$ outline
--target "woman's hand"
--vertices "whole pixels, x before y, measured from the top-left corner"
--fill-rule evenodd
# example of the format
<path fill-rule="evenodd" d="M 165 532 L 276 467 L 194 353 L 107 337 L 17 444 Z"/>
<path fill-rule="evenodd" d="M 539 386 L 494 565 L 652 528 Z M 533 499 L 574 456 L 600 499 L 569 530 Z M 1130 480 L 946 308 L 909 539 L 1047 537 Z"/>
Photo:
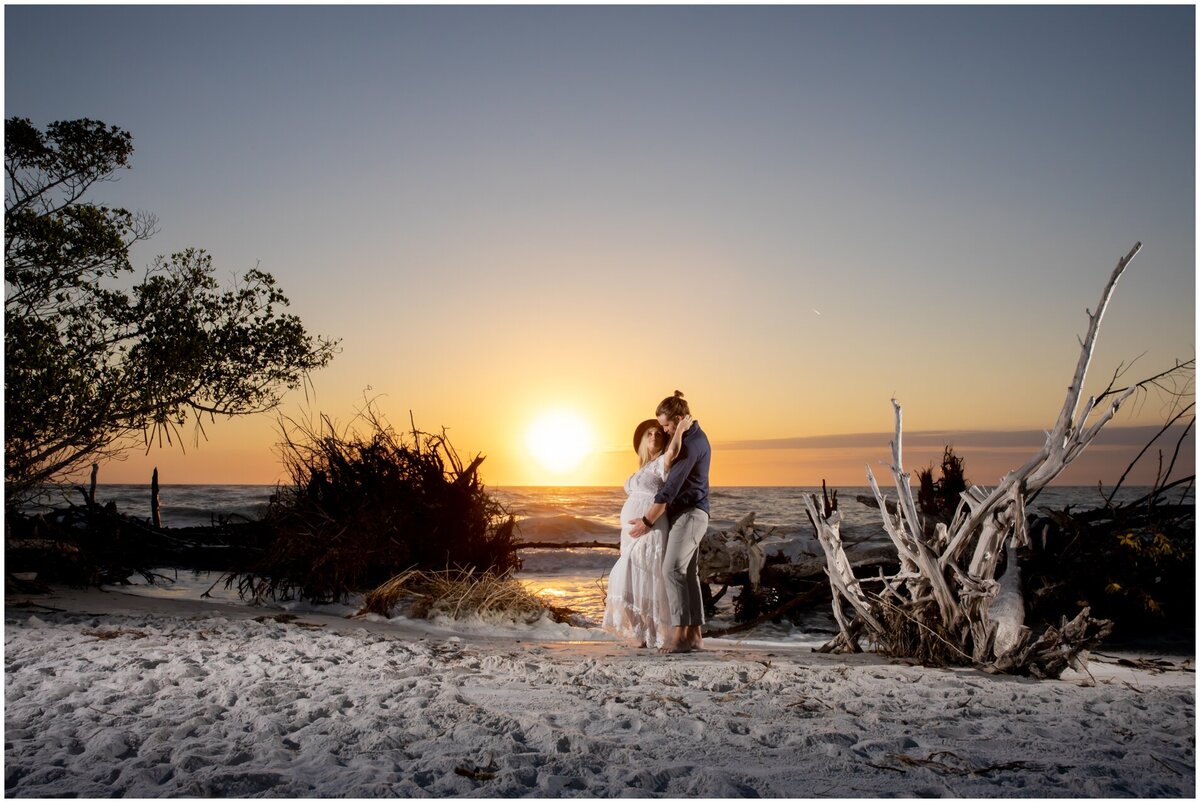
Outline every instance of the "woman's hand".
<path fill-rule="evenodd" d="M 685 432 L 689 429 L 693 422 L 693 418 L 690 414 L 684 416 L 677 425 L 677 428 L 684 432 Z"/>

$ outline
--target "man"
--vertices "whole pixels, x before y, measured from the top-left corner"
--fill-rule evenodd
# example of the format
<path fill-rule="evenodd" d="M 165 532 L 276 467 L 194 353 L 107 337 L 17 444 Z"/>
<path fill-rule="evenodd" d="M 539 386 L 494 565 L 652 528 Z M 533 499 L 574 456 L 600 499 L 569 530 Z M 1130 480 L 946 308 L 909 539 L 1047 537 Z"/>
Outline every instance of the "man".
<path fill-rule="evenodd" d="M 698 547 L 708 528 L 709 516 L 709 472 L 711 453 L 709 440 L 696 421 L 683 432 L 680 453 L 671 466 L 666 482 L 655 498 L 655 502 L 642 519 L 630 521 L 632 537 L 637 538 L 648 532 L 658 518 L 666 512 L 670 526 L 663 564 L 663 568 L 672 626 L 661 653 L 686 652 L 701 649 L 701 626 L 705 620 L 698 571 Z M 681 392 L 676 391 L 675 395 L 664 399 L 656 410 L 657 419 L 669 438 L 691 411 Z"/>

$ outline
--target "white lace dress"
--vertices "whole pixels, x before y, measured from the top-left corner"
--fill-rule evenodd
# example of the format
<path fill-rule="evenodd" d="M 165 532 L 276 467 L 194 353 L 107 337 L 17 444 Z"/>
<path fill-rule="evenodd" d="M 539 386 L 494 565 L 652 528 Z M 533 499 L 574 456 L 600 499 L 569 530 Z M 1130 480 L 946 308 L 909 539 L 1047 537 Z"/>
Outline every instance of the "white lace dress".
<path fill-rule="evenodd" d="M 662 455 L 632 474 L 624 485 L 628 496 L 620 515 L 622 525 L 620 556 L 610 573 L 608 584 L 604 628 L 618 636 L 657 647 L 663 646 L 669 625 L 669 610 L 662 572 L 662 563 L 667 537 L 667 516 L 661 516 L 651 531 L 636 539 L 628 535 L 632 526 L 628 522 L 644 515 L 653 504 L 654 498 L 667 479 Z"/>

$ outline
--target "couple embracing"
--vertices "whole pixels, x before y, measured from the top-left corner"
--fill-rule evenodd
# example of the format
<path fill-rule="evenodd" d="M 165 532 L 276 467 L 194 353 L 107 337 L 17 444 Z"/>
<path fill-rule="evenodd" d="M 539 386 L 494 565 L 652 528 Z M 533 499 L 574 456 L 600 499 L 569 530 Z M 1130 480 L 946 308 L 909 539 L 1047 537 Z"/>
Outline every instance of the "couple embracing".
<path fill-rule="evenodd" d="M 604 628 L 643 646 L 658 647 L 661 653 L 699 651 L 704 613 L 698 571 L 698 549 L 709 522 L 709 473 L 711 450 L 707 437 L 693 418 L 681 391 L 659 403 L 655 418 L 644 421 L 635 428 L 634 444 L 641 466 L 625 483 L 627 498 L 621 513 L 621 555 L 610 574 Z"/>

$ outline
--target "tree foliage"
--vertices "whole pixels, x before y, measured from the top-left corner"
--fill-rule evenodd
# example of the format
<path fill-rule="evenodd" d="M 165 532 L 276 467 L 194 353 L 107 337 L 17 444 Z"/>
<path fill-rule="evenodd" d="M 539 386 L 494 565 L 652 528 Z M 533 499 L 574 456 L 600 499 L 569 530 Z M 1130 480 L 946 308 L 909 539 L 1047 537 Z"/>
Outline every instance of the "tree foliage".
<path fill-rule="evenodd" d="M 116 456 L 137 442 L 169 441 L 189 419 L 203 432 L 202 416 L 250 414 L 272 409 L 286 390 L 300 385 L 309 372 L 330 362 L 337 343 L 308 333 L 298 317 L 283 312 L 289 302 L 270 273 L 251 269 L 224 290 L 215 279 L 211 256 L 198 248 L 156 258 L 138 279 L 129 254 L 133 245 L 154 235 L 155 217 L 83 201 L 88 190 L 126 170 L 133 148 L 129 132 L 88 119 L 50 123 L 43 132 L 25 118 L 6 120 L 5 251 L 5 484 L 9 503 L 95 459 Z"/>
<path fill-rule="evenodd" d="M 922 514 L 935 522 L 948 523 L 961 502 L 961 494 L 969 487 L 965 475 L 963 459 L 955 454 L 952 446 L 945 446 L 940 468 L 942 477 L 935 481 L 933 465 L 918 471 L 919 489 L 917 499 L 918 506 Z M 932 530 L 931 525 L 927 529 Z"/>

